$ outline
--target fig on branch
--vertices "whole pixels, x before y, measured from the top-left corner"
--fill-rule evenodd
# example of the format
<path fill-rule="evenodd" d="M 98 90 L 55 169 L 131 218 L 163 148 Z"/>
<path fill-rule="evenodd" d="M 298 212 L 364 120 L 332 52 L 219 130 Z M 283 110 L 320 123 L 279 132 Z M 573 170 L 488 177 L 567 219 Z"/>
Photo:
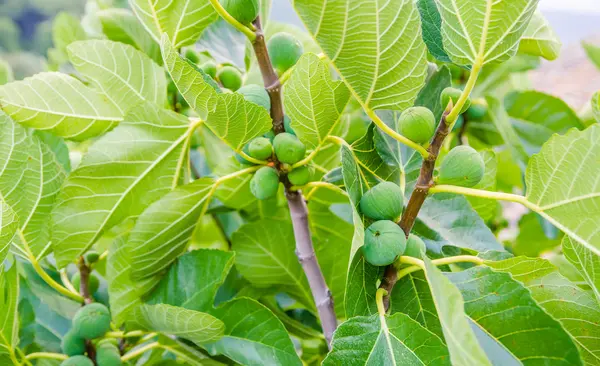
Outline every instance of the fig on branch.
<path fill-rule="evenodd" d="M 88 287 L 90 294 L 94 293 L 98 290 L 99 286 L 99 281 L 98 277 L 93 274 L 90 274 L 88 282 Z M 80 289 L 80 280 L 81 280 L 80 276 L 80 272 L 76 272 L 71 279 L 71 282 L 74 288 L 78 290 Z"/>
<path fill-rule="evenodd" d="M 478 184 L 483 178 L 485 170 L 485 164 L 480 154 L 469 146 L 464 145 L 453 148 L 444 159 L 440 167 L 438 179 L 438 184 L 448 184 L 466 187 L 472 187 Z"/>
<path fill-rule="evenodd" d="M 451 87 L 446 87 L 442 92 L 440 98 L 441 98 L 442 108 L 446 109 L 451 99 L 454 106 L 461 97 L 463 91 L 459 89 Z M 461 109 L 461 114 L 465 112 L 469 108 L 471 104 L 471 100 L 469 97 Z"/>
<path fill-rule="evenodd" d="M 268 167 L 261 167 L 255 174 L 252 178 L 250 184 L 250 188 L 252 193 L 256 198 L 260 200 L 264 200 L 269 199 L 276 196 L 279 186 L 279 176 L 277 172 L 274 168 Z"/>
<path fill-rule="evenodd" d="M 248 146 L 248 151 L 250 156 L 256 159 L 261 160 L 265 160 L 271 157 L 273 153 L 273 149 L 271 141 L 267 138 L 263 137 L 258 137 L 251 141 Z"/>
<path fill-rule="evenodd" d="M 111 317 L 108 308 L 102 304 L 98 303 L 91 303 L 93 304 L 86 305 L 77 311 L 73 319 L 73 330 L 81 337 L 88 340 L 97 338 L 103 336 L 110 328 Z"/>
<path fill-rule="evenodd" d="M 63 353 L 69 356 L 83 355 L 85 353 L 86 349 L 85 339 L 79 336 L 74 330 L 69 330 L 63 337 L 61 342 L 61 346 Z"/>
<path fill-rule="evenodd" d="M 210 76 L 212 79 L 216 79 L 217 73 L 217 66 L 214 62 L 210 61 L 208 61 L 200 65 L 200 69 L 206 74 Z"/>
<path fill-rule="evenodd" d="M 403 255 L 412 257 L 417 258 L 421 258 L 426 251 L 426 245 L 422 239 L 414 234 L 410 234 L 408 238 L 405 251 Z"/>
<path fill-rule="evenodd" d="M 286 32 L 280 32 L 272 36 L 267 43 L 268 52 L 273 66 L 280 75 L 295 65 L 304 52 L 302 43 L 295 37 L 291 34 Z"/>
<path fill-rule="evenodd" d="M 292 164 L 296 163 L 304 158 L 306 151 L 306 146 L 295 136 L 291 134 L 286 132 L 287 133 L 281 133 L 276 136 L 273 142 L 274 147 L 276 155 L 279 161 L 283 163 Z"/>
<path fill-rule="evenodd" d="M 298 186 L 302 186 L 310 182 L 312 176 L 312 172 L 310 168 L 306 166 L 302 166 L 294 169 L 288 173 L 288 178 L 291 184 Z"/>
<path fill-rule="evenodd" d="M 94 364 L 90 359 L 85 356 L 79 355 L 68 358 L 61 363 L 60 366 L 94 366 Z"/>
<path fill-rule="evenodd" d="M 375 220 L 389 220 L 396 221 L 401 216 L 403 208 L 403 196 L 401 188 L 397 184 L 390 182 L 383 182 L 378 184 L 364 194 L 360 201 L 359 206 L 361 212 L 368 217 Z"/>
<path fill-rule="evenodd" d="M 403 254 L 406 248 L 406 238 L 404 232 L 397 224 L 392 221 L 386 220 L 381 220 L 375 222 L 366 229 L 365 234 L 365 240 L 363 248 L 363 253 L 368 263 L 377 266 L 385 266 L 393 263 L 399 256 Z"/>
<path fill-rule="evenodd" d="M 242 75 L 239 70 L 232 66 L 223 66 L 217 73 L 217 78 L 223 87 L 228 89 L 232 91 L 237 91 L 242 85 Z"/>
<path fill-rule="evenodd" d="M 98 366 L 121 366 L 122 364 L 120 353 L 118 347 L 114 344 L 107 340 L 102 340 L 104 341 L 99 342 L 96 349 L 96 361 Z"/>
<path fill-rule="evenodd" d="M 424 107 L 412 107 L 405 110 L 401 115 L 399 119 L 399 129 L 401 134 L 413 141 L 420 144 L 427 142 L 431 139 L 435 131 L 435 116 L 430 110 Z"/>
<path fill-rule="evenodd" d="M 187 49 L 185 53 L 185 57 L 191 62 L 194 64 L 197 64 L 200 60 L 200 58 L 197 52 L 192 49 Z"/>
<path fill-rule="evenodd" d="M 259 0 L 220 0 L 221 4 L 226 11 L 234 18 L 239 22 L 245 25 L 252 23 L 257 17 L 259 13 Z"/>
<path fill-rule="evenodd" d="M 251 102 L 260 106 L 264 108 L 269 112 L 271 108 L 271 103 L 269 94 L 264 87 L 255 84 L 251 84 L 242 87 L 238 91 L 238 93 L 242 94 L 247 101 Z"/>
<path fill-rule="evenodd" d="M 470 107 L 466 112 L 466 117 L 470 120 L 479 120 L 483 119 L 486 115 L 488 111 L 488 108 L 486 103 L 485 100 L 481 101 L 477 100 L 475 100 Z"/>
<path fill-rule="evenodd" d="M 87 264 L 93 264 L 97 262 L 100 258 L 100 254 L 97 251 L 91 250 L 87 252 L 84 257 Z"/>

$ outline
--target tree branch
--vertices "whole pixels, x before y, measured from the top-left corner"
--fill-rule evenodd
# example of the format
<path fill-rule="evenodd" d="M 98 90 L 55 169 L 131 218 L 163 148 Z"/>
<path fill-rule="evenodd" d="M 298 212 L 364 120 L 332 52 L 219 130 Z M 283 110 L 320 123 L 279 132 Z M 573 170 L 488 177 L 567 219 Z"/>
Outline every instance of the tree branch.
<path fill-rule="evenodd" d="M 334 309 L 333 300 L 331 293 L 327 285 L 316 257 L 308 220 L 308 211 L 302 192 L 293 189 L 285 174 L 280 174 L 280 178 L 286 189 L 286 196 L 291 216 L 296 244 L 296 253 L 308 280 L 309 284 L 319 315 L 325 338 L 329 347 L 335 330 L 337 326 L 337 320 Z M 280 80 L 272 65 L 266 45 L 259 17 L 254 22 L 256 38 L 252 42 L 255 53 L 262 75 L 265 88 L 270 96 L 271 104 L 271 116 L 273 120 L 273 130 L 276 135 L 285 131 L 283 122 L 284 112 Z M 281 165 L 276 160 L 275 165 L 280 171 Z"/>
<path fill-rule="evenodd" d="M 428 155 L 423 161 L 418 179 L 405 210 L 404 211 L 399 224 L 407 237 L 410 233 L 420 210 L 429 192 L 429 190 L 433 185 L 433 176 L 435 165 L 439 152 L 444 141 L 449 132 L 449 126 L 446 120 L 448 113 L 448 109 L 443 115 L 434 136 L 428 149 Z M 386 312 L 389 307 L 391 292 L 398 279 L 397 270 L 393 264 L 386 267 L 383 279 L 379 287 L 387 291 L 387 293 L 383 298 L 383 302 Z"/>
<path fill-rule="evenodd" d="M 84 257 L 83 256 L 79 258 L 78 267 L 80 274 L 80 286 L 79 291 L 81 295 L 84 299 L 85 304 L 91 304 L 93 301 L 89 288 L 89 280 L 91 271 L 90 267 L 86 265 Z"/>

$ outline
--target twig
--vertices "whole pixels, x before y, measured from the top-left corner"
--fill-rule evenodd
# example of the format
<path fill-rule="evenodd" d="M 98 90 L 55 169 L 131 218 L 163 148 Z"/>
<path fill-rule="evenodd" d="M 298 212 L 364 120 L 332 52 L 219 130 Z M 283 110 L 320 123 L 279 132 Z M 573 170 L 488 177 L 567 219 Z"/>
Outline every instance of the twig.
<path fill-rule="evenodd" d="M 79 291 L 81 295 L 84 299 L 85 304 L 91 304 L 93 301 L 89 288 L 89 280 L 91 271 L 90 267 L 86 265 L 84 257 L 83 256 L 79 258 L 78 267 L 80 274 L 80 286 Z"/>

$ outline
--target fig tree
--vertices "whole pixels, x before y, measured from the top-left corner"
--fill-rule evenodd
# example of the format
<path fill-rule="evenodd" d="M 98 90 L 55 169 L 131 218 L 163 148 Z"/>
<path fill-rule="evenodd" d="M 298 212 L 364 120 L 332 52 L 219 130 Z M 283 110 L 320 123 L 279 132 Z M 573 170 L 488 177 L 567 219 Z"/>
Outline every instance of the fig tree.
<path fill-rule="evenodd" d="M 97 338 L 103 336 L 110 328 L 111 317 L 108 308 L 102 304 L 98 303 L 93 303 L 84 306 L 78 310 L 73 319 L 73 330 L 81 337 L 88 340 Z"/>
<path fill-rule="evenodd" d="M 485 170 L 485 165 L 483 159 L 479 153 L 469 146 L 463 145 L 453 148 L 444 159 L 440 167 L 438 178 L 438 184 L 448 184 L 466 187 L 472 187 L 478 184 L 483 178 Z"/>
<path fill-rule="evenodd" d="M 279 161 L 289 164 L 294 164 L 303 159 L 306 152 L 306 148 L 304 144 L 295 136 L 291 134 L 286 132 L 287 133 L 281 133 L 276 136 L 273 142 L 274 147 L 276 155 Z"/>
<path fill-rule="evenodd" d="M 239 22 L 245 25 L 252 23 L 257 17 L 259 13 L 259 0 L 221 0 L 220 2 L 225 10 L 234 18 Z"/>
<path fill-rule="evenodd" d="M 80 355 L 76 355 L 69 358 L 61 363 L 60 366 L 94 366 L 94 364 L 90 359 L 85 356 Z"/>
<path fill-rule="evenodd" d="M 252 84 L 241 87 L 238 91 L 238 93 L 242 94 L 246 100 L 263 107 L 269 112 L 271 108 L 271 104 L 269 95 L 265 88 L 261 86 Z"/>
<path fill-rule="evenodd" d="M 410 234 L 407 241 L 405 253 L 404 251 L 403 256 L 408 256 L 416 258 L 421 258 L 426 250 L 426 245 L 422 239 L 414 234 Z"/>
<path fill-rule="evenodd" d="M 88 287 L 90 294 L 94 293 L 98 290 L 99 286 L 99 280 L 97 276 L 93 274 L 90 274 L 88 282 Z M 71 282 L 74 288 L 78 290 L 80 289 L 80 285 L 81 281 L 80 274 L 79 272 L 76 272 L 71 279 Z"/>
<path fill-rule="evenodd" d="M 258 137 L 251 141 L 248 146 L 248 151 L 250 156 L 256 159 L 261 160 L 265 160 L 271 157 L 273 153 L 273 149 L 271 141 L 267 138 L 263 137 Z"/>
<path fill-rule="evenodd" d="M 63 337 L 61 342 L 61 346 L 63 353 L 69 356 L 83 355 L 85 353 L 86 349 L 85 339 L 81 338 L 74 330 L 69 330 Z"/>
<path fill-rule="evenodd" d="M 302 186 L 310 182 L 312 175 L 310 168 L 306 166 L 302 166 L 294 169 L 288 173 L 288 178 L 291 184 L 298 186 Z"/>
<path fill-rule="evenodd" d="M 211 78 L 216 79 L 217 71 L 217 66 L 214 62 L 210 61 L 208 61 L 199 66 L 201 70 L 205 73 L 211 77 Z"/>
<path fill-rule="evenodd" d="M 385 266 L 394 262 L 398 257 L 404 253 L 406 246 L 406 238 L 404 232 L 397 224 L 392 221 L 386 220 L 381 220 L 375 222 L 368 227 L 365 233 L 365 239 L 363 249 L 363 253 L 368 263 L 377 266 Z"/>
<path fill-rule="evenodd" d="M 424 107 L 412 107 L 405 110 L 401 115 L 399 119 L 399 129 L 401 134 L 413 141 L 417 143 L 422 144 L 429 141 L 435 132 L 435 116 L 430 110 Z"/>
<path fill-rule="evenodd" d="M 361 212 L 368 217 L 375 220 L 390 220 L 395 221 L 401 216 L 403 208 L 403 196 L 401 188 L 397 184 L 390 182 L 383 182 L 378 184 L 364 194 L 360 201 L 359 206 Z"/>
<path fill-rule="evenodd" d="M 291 120 L 286 114 L 284 117 L 284 129 L 286 132 L 295 136 L 296 134 L 292 127 L 291 126 Z"/>
<path fill-rule="evenodd" d="M 302 43 L 291 34 L 286 32 L 280 32 L 272 36 L 267 43 L 267 47 L 273 66 L 280 75 L 295 65 L 304 52 Z"/>
<path fill-rule="evenodd" d="M 110 342 L 106 341 L 102 341 L 97 345 L 96 352 L 96 361 L 98 366 L 121 366 L 122 364 L 118 347 L 114 344 Z"/>
<path fill-rule="evenodd" d="M 279 186 L 279 178 L 278 174 L 276 170 L 270 167 L 261 167 L 255 174 L 252 178 L 250 184 L 250 188 L 252 193 L 257 199 L 261 200 L 265 200 L 276 196 Z"/>
<path fill-rule="evenodd" d="M 441 98 L 442 108 L 446 108 L 451 99 L 454 106 L 462 95 L 462 90 L 452 87 L 448 87 L 443 90 L 440 97 Z M 472 99 L 468 98 L 461 110 L 461 114 L 465 112 L 469 108 L 471 104 L 471 100 Z"/>
<path fill-rule="evenodd" d="M 223 66 L 217 73 L 217 78 L 223 87 L 228 89 L 232 91 L 237 91 L 242 85 L 242 75 L 239 70 L 232 66 Z"/>

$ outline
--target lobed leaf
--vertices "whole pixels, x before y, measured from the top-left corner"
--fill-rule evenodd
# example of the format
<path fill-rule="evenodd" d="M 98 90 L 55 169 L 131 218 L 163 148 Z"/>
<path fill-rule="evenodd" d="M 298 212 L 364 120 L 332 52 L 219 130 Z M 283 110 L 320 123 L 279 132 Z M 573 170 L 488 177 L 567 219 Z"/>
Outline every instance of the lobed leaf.
<path fill-rule="evenodd" d="M 9 252 L 12 241 L 16 233 L 19 228 L 19 218 L 13 210 L 5 201 L 1 196 L 0 198 L 0 263 L 3 263 L 7 256 Z"/>

